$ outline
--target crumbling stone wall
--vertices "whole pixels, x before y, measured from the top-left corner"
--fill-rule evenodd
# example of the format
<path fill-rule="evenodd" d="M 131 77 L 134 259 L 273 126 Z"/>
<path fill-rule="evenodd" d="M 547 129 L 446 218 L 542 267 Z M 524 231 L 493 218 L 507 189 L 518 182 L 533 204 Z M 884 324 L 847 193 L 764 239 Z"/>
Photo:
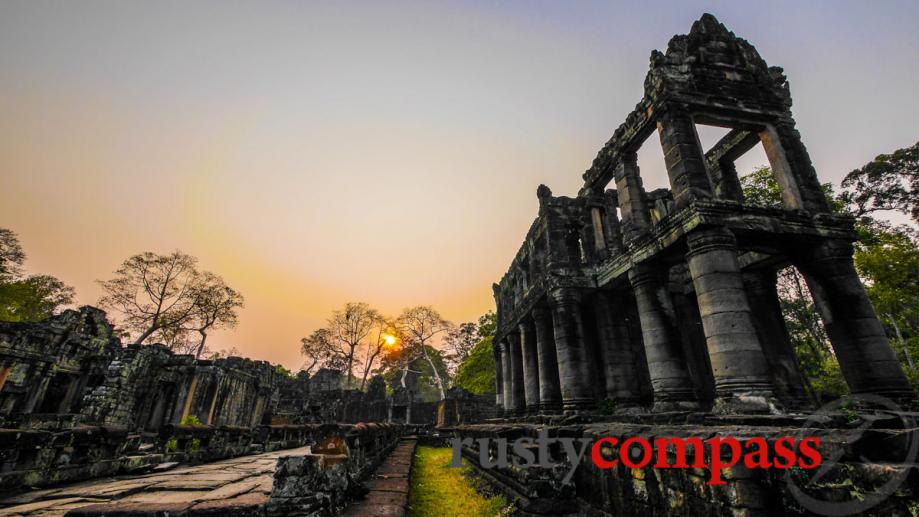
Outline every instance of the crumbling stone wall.
<path fill-rule="evenodd" d="M 707 13 L 684 35 L 673 36 L 665 52 L 653 51 L 642 99 L 599 152 L 575 198 L 555 195 L 544 184 L 538 187 L 539 212 L 505 275 L 494 287 L 498 321 L 495 343 L 497 403 L 508 417 L 556 412 L 581 413 L 601 409 L 627 411 L 650 407 L 657 411 L 710 409 L 720 413 L 777 413 L 813 405 L 783 322 L 776 291 L 776 271 L 792 265 L 804 275 L 850 389 L 912 403 L 914 395 L 854 268 L 852 243 L 856 238 L 851 217 L 832 214 L 791 113 L 792 98 L 782 68 L 769 67 L 751 44 L 733 34 Z M 756 206 L 744 200 L 734 161 L 761 143 L 782 193 L 783 209 Z M 637 160 L 637 151 L 656 131 L 672 188 L 645 192 Z M 695 124 L 716 125 L 731 130 L 707 152 L 701 147 Z"/>

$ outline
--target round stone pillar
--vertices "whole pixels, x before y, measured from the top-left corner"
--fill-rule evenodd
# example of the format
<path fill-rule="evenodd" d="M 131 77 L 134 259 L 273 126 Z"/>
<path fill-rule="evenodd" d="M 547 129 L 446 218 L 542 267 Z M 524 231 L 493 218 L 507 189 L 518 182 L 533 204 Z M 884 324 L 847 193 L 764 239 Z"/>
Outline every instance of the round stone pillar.
<path fill-rule="evenodd" d="M 507 406 L 508 413 L 513 416 L 519 416 L 523 414 L 525 410 L 523 366 L 520 337 L 517 333 L 512 333 L 507 336 L 507 342 L 509 346 L 510 371 L 511 381 L 510 386 L 512 391 L 512 395 L 510 399 L 510 406 Z"/>
<path fill-rule="evenodd" d="M 575 412 L 595 407 L 595 401 L 592 388 L 588 381 L 593 378 L 584 339 L 584 330 L 580 310 L 580 292 L 573 288 L 560 288 L 551 292 L 549 297 L 551 306 L 555 341 L 563 408 L 566 412 Z"/>
<path fill-rule="evenodd" d="M 499 342 L 500 348 L 502 369 L 503 389 L 503 412 L 504 416 L 511 416 L 513 411 L 514 404 L 513 400 L 512 373 L 509 342 L 506 337 Z"/>
<path fill-rule="evenodd" d="M 629 272 L 629 279 L 633 289 L 638 310 L 649 375 L 654 397 L 654 412 L 698 409 L 695 392 L 681 349 L 679 334 L 674 326 L 676 316 L 670 295 L 666 288 L 663 273 L 650 266 L 637 264 Z"/>
<path fill-rule="evenodd" d="M 528 414 L 536 414 L 539 410 L 539 376 L 538 357 L 534 327 L 533 322 L 526 318 L 519 325 L 520 344 L 522 357 L 525 409 Z"/>
<path fill-rule="evenodd" d="M 692 231 L 687 238 L 687 260 L 697 298 L 715 383 L 716 400 L 714 411 L 725 413 L 768 412 L 774 405 L 773 386 L 767 362 L 757 335 L 739 264 L 735 236 L 724 227 Z"/>
<path fill-rule="evenodd" d="M 558 413 L 562 407 L 562 402 L 556 348 L 553 333 L 553 325 L 550 314 L 543 307 L 535 307 L 532 312 L 535 331 L 539 378 L 539 408 L 542 413 Z"/>

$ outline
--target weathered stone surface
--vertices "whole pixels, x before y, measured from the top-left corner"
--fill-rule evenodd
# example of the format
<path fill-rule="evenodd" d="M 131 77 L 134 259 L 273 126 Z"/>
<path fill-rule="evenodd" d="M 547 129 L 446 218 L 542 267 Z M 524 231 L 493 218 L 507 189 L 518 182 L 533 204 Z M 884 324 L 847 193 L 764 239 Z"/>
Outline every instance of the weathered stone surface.
<path fill-rule="evenodd" d="M 665 52 L 653 51 L 642 98 L 583 175 L 584 183 L 576 198 L 557 196 L 543 184 L 537 190 L 539 212 L 504 277 L 493 287 L 499 323 L 494 341 L 505 417 L 522 417 L 518 393 L 530 393 L 525 405 L 532 410 L 535 394 L 550 394 L 540 405 L 542 412 L 590 412 L 596 407 L 625 411 L 640 405 L 662 411 L 704 409 L 724 413 L 775 412 L 812 405 L 783 329 L 780 308 L 769 300 L 777 270 L 793 265 L 804 273 L 851 391 L 881 394 L 912 403 L 914 395 L 853 268 L 851 243 L 855 238 L 851 218 L 832 214 L 793 118 L 788 83 L 780 68 L 769 67 L 751 44 L 733 34 L 707 13 L 686 34 L 672 37 Z M 734 161 L 757 144 L 762 144 L 783 195 L 783 209 L 757 206 L 744 201 Z M 671 188 L 645 192 L 636 153 L 657 132 Z M 545 321 L 550 308 L 552 333 L 535 328 L 540 360 L 517 372 L 517 342 L 528 343 L 532 321 Z M 732 130 L 707 152 L 700 145 L 696 124 L 723 126 Z M 563 401 L 553 400 L 556 376 Z M 545 350 L 553 350 L 558 362 L 545 361 Z"/>

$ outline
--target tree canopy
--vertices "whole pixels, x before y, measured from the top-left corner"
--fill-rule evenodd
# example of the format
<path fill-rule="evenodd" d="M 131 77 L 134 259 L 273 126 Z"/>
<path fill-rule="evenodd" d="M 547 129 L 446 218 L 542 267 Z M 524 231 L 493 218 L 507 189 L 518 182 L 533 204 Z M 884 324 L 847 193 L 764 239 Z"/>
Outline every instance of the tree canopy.
<path fill-rule="evenodd" d="M 0 321 L 19 322 L 39 322 L 57 313 L 64 307 L 72 303 L 75 295 L 75 290 L 54 276 L 46 275 L 23 275 L 23 267 L 26 257 L 16 234 L 8 229 L 0 228 Z"/>

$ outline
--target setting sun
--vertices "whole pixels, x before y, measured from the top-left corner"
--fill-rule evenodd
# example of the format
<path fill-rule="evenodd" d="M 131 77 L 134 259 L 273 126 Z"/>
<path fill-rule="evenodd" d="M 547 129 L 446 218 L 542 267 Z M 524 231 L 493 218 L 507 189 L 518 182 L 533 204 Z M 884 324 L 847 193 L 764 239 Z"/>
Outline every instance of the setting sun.
<path fill-rule="evenodd" d="M 395 336 L 391 335 L 385 335 L 383 339 L 384 339 L 384 341 L 387 346 L 391 346 L 395 344 L 396 340 Z"/>

